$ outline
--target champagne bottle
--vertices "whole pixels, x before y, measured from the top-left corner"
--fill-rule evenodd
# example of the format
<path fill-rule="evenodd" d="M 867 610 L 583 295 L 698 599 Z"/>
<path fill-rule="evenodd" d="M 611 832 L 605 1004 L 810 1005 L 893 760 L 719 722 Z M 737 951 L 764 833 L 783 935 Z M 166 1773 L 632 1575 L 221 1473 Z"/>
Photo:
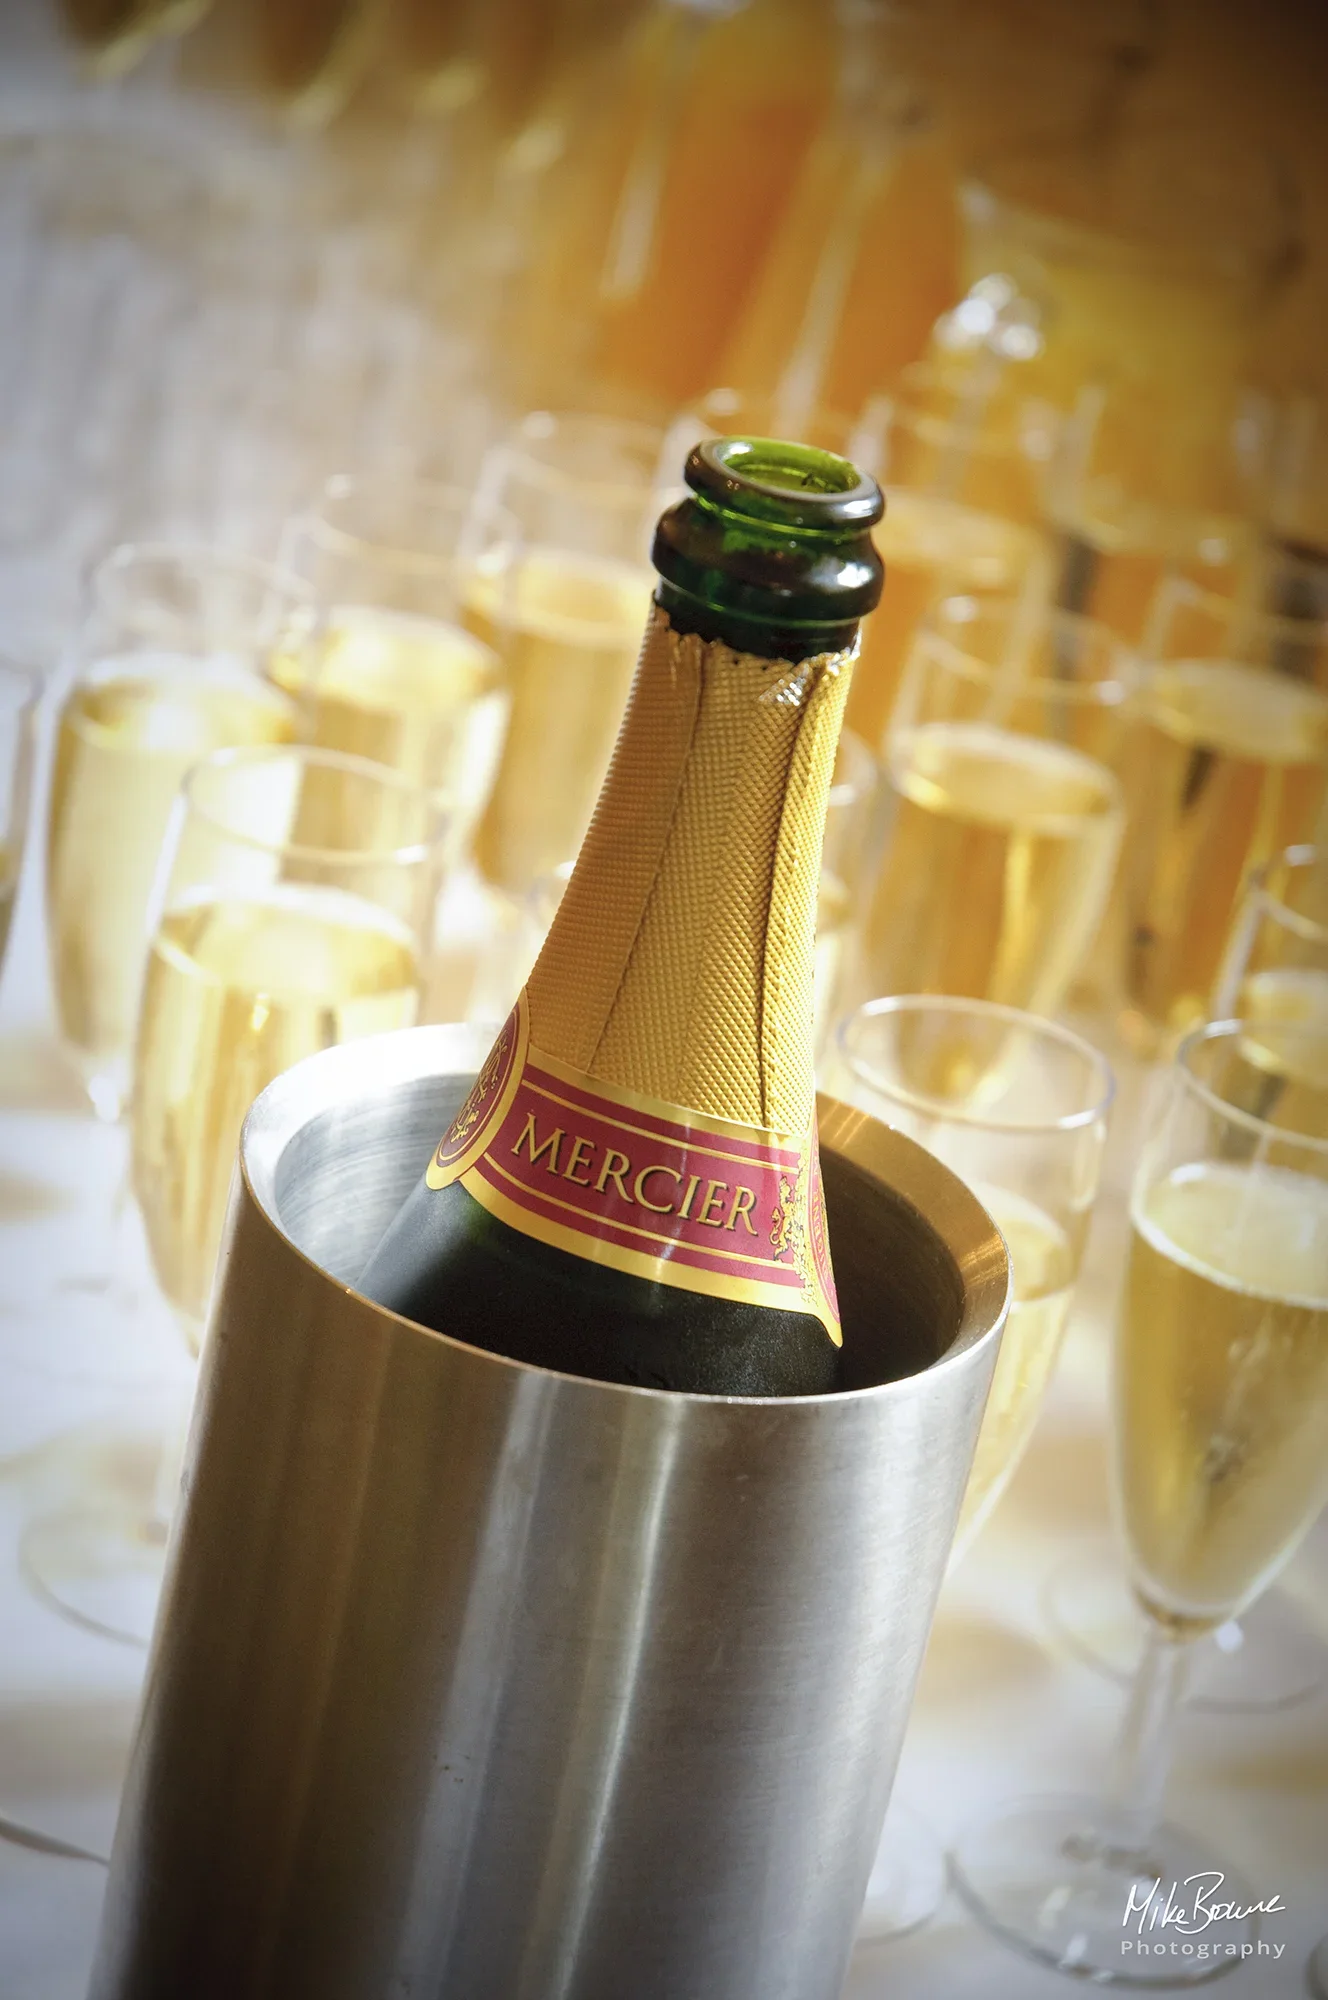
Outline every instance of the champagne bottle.
<path fill-rule="evenodd" d="M 884 507 L 878 487 L 846 461 L 805 446 L 730 437 L 699 445 L 686 462 L 689 495 L 661 516 L 652 550 L 659 581 L 622 730 L 589 832 L 545 946 L 467 1101 L 365 1270 L 360 1289 L 380 1303 L 482 1348 L 571 1373 L 659 1388 L 740 1395 L 818 1394 L 837 1387 L 842 1340 L 819 1180 L 812 1059 L 812 975 L 817 886 L 825 809 L 860 618 L 879 598 L 883 571 L 869 532 Z"/>

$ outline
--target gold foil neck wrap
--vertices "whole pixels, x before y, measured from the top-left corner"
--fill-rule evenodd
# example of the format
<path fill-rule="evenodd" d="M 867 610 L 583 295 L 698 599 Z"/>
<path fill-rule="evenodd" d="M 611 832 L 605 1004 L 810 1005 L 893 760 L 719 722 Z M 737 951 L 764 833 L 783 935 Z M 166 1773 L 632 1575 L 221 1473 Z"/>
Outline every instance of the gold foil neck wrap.
<path fill-rule="evenodd" d="M 604 789 L 552 931 L 528 983 L 531 1043 L 586 1075 L 706 1114 L 795 1135 L 809 1130 L 814 1104 L 812 1037 L 814 933 L 825 810 L 854 655 L 824 654 L 793 664 L 737 652 L 721 642 L 676 633 L 658 606 L 652 609 L 633 690 Z"/>

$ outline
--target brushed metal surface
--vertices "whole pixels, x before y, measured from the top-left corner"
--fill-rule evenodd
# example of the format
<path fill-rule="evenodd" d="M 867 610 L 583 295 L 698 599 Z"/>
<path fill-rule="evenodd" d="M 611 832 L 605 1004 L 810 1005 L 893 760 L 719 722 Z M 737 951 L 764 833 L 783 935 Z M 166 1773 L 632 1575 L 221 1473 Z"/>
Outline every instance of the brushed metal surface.
<path fill-rule="evenodd" d="M 821 1103 L 832 1243 L 860 1389 L 795 1402 L 701 1398 L 592 1382 L 517 1365 L 417 1327 L 360 1299 L 349 1283 L 463 1095 L 490 1037 L 464 1028 L 427 1028 L 326 1052 L 295 1068 L 263 1094 L 247 1124 L 163 1603 L 113 1860 L 91 2000 L 813 2000 L 838 1995 L 990 1378 L 1009 1279 L 1002 1239 L 968 1190 L 920 1148 L 858 1113 Z"/>

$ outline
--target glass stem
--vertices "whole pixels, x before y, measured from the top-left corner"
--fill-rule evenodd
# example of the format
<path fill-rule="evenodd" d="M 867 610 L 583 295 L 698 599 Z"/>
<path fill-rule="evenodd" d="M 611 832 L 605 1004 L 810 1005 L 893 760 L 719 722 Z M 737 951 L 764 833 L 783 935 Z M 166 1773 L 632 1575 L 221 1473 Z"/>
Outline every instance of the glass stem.
<path fill-rule="evenodd" d="M 1116 1747 L 1109 1798 L 1113 1819 L 1122 1843 L 1136 1850 L 1144 1847 L 1160 1821 L 1162 1801 L 1173 1757 L 1177 1718 L 1194 1657 L 1194 1640 L 1172 1638 L 1151 1617 L 1148 1621 L 1144 1649 L 1133 1680 L 1121 1732 Z"/>

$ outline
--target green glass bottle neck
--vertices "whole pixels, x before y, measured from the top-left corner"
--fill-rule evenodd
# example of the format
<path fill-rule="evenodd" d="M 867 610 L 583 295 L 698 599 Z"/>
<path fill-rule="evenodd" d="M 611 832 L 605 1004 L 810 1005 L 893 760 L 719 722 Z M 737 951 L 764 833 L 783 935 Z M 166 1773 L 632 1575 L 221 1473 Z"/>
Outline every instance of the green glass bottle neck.
<path fill-rule="evenodd" d="M 656 596 L 676 630 L 695 633 L 757 656 L 795 660 L 851 646 L 860 620 L 878 602 L 884 573 L 869 530 L 884 510 L 879 488 L 847 461 L 806 446 L 774 440 L 730 438 L 707 441 L 690 454 L 684 474 L 692 492 L 660 517 L 652 553 L 660 578 Z"/>

